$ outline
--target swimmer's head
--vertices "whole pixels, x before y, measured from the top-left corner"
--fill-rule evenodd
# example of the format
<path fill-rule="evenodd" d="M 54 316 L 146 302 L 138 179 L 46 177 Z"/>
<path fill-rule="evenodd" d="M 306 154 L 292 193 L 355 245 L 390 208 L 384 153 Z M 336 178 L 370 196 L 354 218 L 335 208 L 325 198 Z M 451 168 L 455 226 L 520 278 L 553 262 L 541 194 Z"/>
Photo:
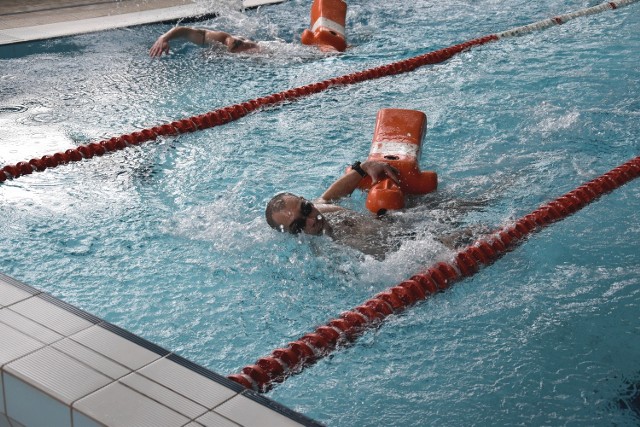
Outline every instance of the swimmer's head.
<path fill-rule="evenodd" d="M 244 38 L 235 36 L 237 37 L 228 37 L 225 43 L 227 45 L 229 52 L 244 52 L 249 51 L 258 50 L 258 45 L 254 42 Z"/>
<path fill-rule="evenodd" d="M 312 203 L 305 199 L 290 193 L 280 193 L 272 198 L 268 204 L 265 211 L 265 215 L 267 222 L 272 228 L 282 232 L 287 232 L 293 234 L 298 234 L 301 232 L 312 235 L 319 235 L 324 233 L 328 226 L 324 217 Z"/>

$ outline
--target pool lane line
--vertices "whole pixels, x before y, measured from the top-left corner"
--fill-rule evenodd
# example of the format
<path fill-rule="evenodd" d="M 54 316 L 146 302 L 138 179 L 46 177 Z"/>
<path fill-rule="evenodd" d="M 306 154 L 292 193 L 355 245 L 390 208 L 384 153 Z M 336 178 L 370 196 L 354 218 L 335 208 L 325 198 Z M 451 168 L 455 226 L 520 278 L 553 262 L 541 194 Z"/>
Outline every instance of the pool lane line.
<path fill-rule="evenodd" d="M 528 236 L 553 223 L 571 215 L 605 194 L 640 176 L 640 155 L 544 205 L 514 222 L 478 240 L 455 254 L 451 262 L 439 262 L 427 269 L 376 295 L 362 304 L 341 314 L 335 319 L 281 348 L 276 349 L 268 356 L 258 359 L 255 364 L 244 367 L 239 374 L 229 374 L 228 378 L 256 392 L 267 392 L 275 382 L 281 382 L 290 376 L 296 374 L 342 346 L 354 341 L 367 330 L 378 327 L 386 317 L 403 311 L 414 304 L 448 288 L 457 281 L 473 275 L 483 267 L 489 265 L 524 241 Z"/>
<path fill-rule="evenodd" d="M 540 21 L 524 26 L 474 39 L 469 41 L 407 59 L 284 91 L 218 109 L 198 115 L 101 141 L 78 146 L 65 151 L 4 166 L 0 171 L 0 183 L 12 179 L 38 171 L 42 171 L 64 164 L 103 155 L 108 152 L 116 151 L 164 136 L 172 136 L 222 125 L 239 119 L 255 111 L 287 101 L 291 101 L 330 89 L 335 86 L 343 86 L 393 75 L 409 72 L 426 65 L 441 63 L 466 50 L 505 38 L 519 36 L 535 31 L 542 30 L 555 25 L 559 25 L 576 18 L 622 7 L 640 0 L 617 0 Z"/>

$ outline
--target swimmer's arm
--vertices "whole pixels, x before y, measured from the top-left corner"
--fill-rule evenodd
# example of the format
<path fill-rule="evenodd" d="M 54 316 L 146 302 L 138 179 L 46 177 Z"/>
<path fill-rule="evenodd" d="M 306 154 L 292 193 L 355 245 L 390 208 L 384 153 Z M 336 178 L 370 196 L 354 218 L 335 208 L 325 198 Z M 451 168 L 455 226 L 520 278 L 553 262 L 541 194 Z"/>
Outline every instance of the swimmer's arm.
<path fill-rule="evenodd" d="M 350 170 L 332 184 L 322 195 L 320 199 L 324 200 L 327 203 L 338 200 L 351 194 L 358 186 L 363 177 L 356 170 Z M 385 175 L 392 179 L 396 184 L 400 184 L 397 174 L 397 170 L 386 163 L 374 161 L 366 161 L 361 164 L 361 168 L 371 177 L 374 183 L 378 182 L 380 178 Z"/>
<path fill-rule="evenodd" d="M 320 202 L 329 203 L 338 200 L 351 194 L 355 190 L 362 179 L 362 176 L 354 170 L 350 170 L 332 184 L 321 196 L 319 200 L 315 203 L 322 203 Z"/>
<path fill-rule="evenodd" d="M 193 43 L 201 45 L 205 44 L 206 35 L 209 31 L 202 29 L 198 29 L 194 28 L 177 26 L 173 28 L 158 38 L 151 48 L 149 53 L 151 57 L 158 57 L 163 54 L 168 54 L 170 49 L 169 42 L 174 39 L 181 38 L 185 39 Z"/>
<path fill-rule="evenodd" d="M 205 45 L 211 45 L 219 43 L 224 45 L 227 47 L 228 51 L 234 53 L 253 49 L 258 47 L 257 43 L 237 37 L 223 31 L 207 30 L 197 30 L 202 31 L 202 35 L 194 35 L 195 40 L 201 40 L 201 42 L 194 41 L 194 43 L 199 43 Z"/>

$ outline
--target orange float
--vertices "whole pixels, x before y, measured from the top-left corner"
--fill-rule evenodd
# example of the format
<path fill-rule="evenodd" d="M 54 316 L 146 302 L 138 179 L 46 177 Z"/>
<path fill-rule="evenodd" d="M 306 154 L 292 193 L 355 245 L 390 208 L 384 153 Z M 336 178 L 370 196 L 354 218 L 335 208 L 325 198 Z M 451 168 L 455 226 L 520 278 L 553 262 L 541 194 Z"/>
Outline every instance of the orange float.
<path fill-rule="evenodd" d="M 424 135 L 426 131 L 427 117 L 423 112 L 415 110 L 395 109 L 383 109 L 378 112 L 372 145 L 367 160 L 372 160 L 385 162 L 397 169 L 399 173 L 400 185 L 395 184 L 391 179 L 386 178 L 373 185 L 371 177 L 365 176 L 359 185 L 360 189 L 369 191 L 366 202 L 366 207 L 372 212 L 377 214 L 390 210 L 403 209 L 405 202 L 405 195 L 409 194 L 416 195 L 429 193 L 437 189 L 437 173 L 433 171 L 421 171 L 418 164 Z"/>
<path fill-rule="evenodd" d="M 317 45 L 321 51 L 335 51 L 342 52 L 346 50 L 347 45 L 346 41 L 345 28 L 347 5 L 343 0 L 314 0 L 311 10 L 311 30 L 305 29 L 301 36 L 301 42 L 306 45 Z"/>

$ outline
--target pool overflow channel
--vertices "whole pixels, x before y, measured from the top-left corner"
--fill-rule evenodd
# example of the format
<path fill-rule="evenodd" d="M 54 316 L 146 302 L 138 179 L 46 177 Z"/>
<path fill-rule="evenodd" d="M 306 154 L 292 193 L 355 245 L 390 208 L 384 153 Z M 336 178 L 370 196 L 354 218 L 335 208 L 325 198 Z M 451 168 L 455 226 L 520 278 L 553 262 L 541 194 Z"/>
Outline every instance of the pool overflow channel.
<path fill-rule="evenodd" d="M 341 344 L 352 341 L 367 328 L 378 326 L 387 316 L 403 310 L 413 304 L 449 287 L 456 281 L 474 274 L 482 267 L 490 264 L 523 241 L 526 236 L 572 214 L 603 195 L 638 177 L 640 173 L 640 160 L 639 156 L 584 184 L 551 202 L 456 253 L 452 262 L 441 262 L 387 290 L 376 295 L 362 304 L 282 348 L 274 350 L 271 355 L 258 359 L 255 364 L 244 367 L 241 373 L 229 375 L 228 378 L 250 389 L 260 392 L 268 391 L 275 382 L 279 382 L 330 353 Z M 560 25 L 574 19 L 629 5 L 639 0 L 618 0 L 601 4 L 501 32 L 485 36 L 403 60 L 276 93 L 218 109 L 202 114 L 69 149 L 65 151 L 5 166 L 0 171 L 0 183 L 39 171 L 119 150 L 164 136 L 173 136 L 226 124 L 267 107 L 294 100 L 333 88 L 412 71 L 423 66 L 441 63 L 466 50 L 505 38 L 514 37 Z"/>

